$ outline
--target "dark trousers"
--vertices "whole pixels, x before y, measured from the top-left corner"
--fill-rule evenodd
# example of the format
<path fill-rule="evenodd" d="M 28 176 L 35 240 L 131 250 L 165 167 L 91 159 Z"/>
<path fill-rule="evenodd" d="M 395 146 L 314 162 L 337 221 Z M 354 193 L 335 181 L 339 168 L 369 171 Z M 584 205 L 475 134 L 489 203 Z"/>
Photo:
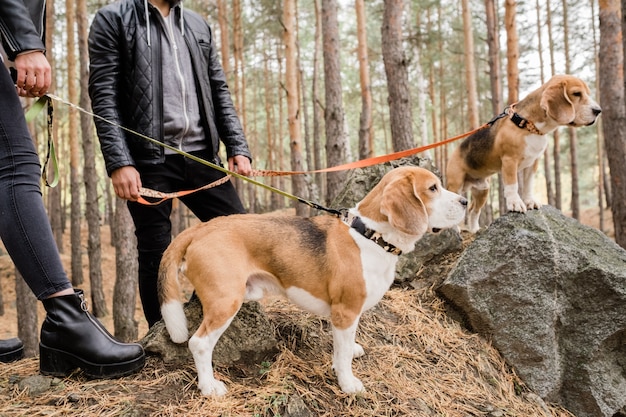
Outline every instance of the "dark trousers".
<path fill-rule="evenodd" d="M 162 255 L 171 241 L 171 221 L 172 201 L 168 200 L 156 206 L 149 206 L 134 202 L 129 202 L 128 207 L 136 228 L 139 270 L 138 275 L 140 296 L 145 317 L 150 327 L 161 318 L 160 307 L 158 299 L 157 286 L 158 270 Z M 143 187 L 165 192 L 172 192 L 197 188 L 224 177 L 224 173 L 179 155 L 166 156 L 166 163 L 139 167 Z M 229 181 L 224 184 L 188 195 L 180 199 L 202 222 L 207 221 L 215 217 L 245 212 L 244 208 L 231 182 Z M 200 152 L 193 155 L 205 159 L 212 159 L 208 154 Z"/>
<path fill-rule="evenodd" d="M 0 63 L 0 237 L 16 267 L 36 297 L 41 300 L 54 293 L 72 287 L 62 265 L 44 206 L 41 191 L 41 169 L 38 156 L 26 124 L 22 107 L 8 71 Z"/>

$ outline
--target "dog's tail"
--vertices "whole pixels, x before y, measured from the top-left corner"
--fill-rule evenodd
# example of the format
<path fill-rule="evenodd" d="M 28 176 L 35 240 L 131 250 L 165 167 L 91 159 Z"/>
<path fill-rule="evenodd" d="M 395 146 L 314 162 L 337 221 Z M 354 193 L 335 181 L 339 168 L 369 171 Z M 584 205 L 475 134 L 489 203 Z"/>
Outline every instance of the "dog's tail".
<path fill-rule="evenodd" d="M 187 326 L 187 320 L 185 315 L 181 298 L 181 289 L 179 276 L 186 251 L 192 240 L 192 234 L 182 231 L 171 243 L 163 255 L 160 265 L 158 279 L 158 291 L 162 316 L 171 339 L 174 343 L 182 343 L 188 340 L 189 334 Z"/>

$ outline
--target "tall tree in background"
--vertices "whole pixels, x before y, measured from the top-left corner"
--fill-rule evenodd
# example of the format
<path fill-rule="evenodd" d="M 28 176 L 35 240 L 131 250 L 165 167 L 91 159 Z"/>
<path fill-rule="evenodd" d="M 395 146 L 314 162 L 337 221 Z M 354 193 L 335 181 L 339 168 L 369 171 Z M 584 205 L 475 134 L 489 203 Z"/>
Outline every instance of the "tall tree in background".
<path fill-rule="evenodd" d="M 342 98 L 341 70 L 339 52 L 339 31 L 337 15 L 337 0 L 322 0 L 322 26 L 325 86 L 325 118 L 327 167 L 331 167 L 345 163 L 349 158 L 349 151 L 347 138 L 344 131 L 344 112 Z M 344 185 L 347 174 L 343 172 L 333 172 L 327 174 L 326 204 L 332 202 Z"/>
<path fill-rule="evenodd" d="M 516 22 L 516 0 L 505 0 L 505 25 L 507 37 L 507 67 L 508 103 L 513 104 L 519 100 L 519 43 Z"/>
<path fill-rule="evenodd" d="M 502 82 L 502 76 L 500 50 L 498 15 L 495 0 L 485 0 L 485 14 L 487 35 L 488 55 L 489 77 L 491 94 L 492 114 L 496 115 L 500 113 L 503 107 Z M 498 198 L 498 203 L 499 213 L 506 213 L 506 203 L 504 198 L 503 185 L 501 174 L 497 174 Z M 486 208 L 481 214 L 485 216 L 482 221 L 489 225 L 493 220 L 493 205 L 491 199 L 494 193 L 491 193 Z"/>
<path fill-rule="evenodd" d="M 361 110 L 359 128 L 359 159 L 363 159 L 371 157 L 373 153 L 372 116 L 372 103 L 371 84 L 369 66 L 366 17 L 364 0 L 355 0 L 355 6 L 357 21 L 358 58 L 359 62 L 359 74 L 361 93 Z"/>
<path fill-rule="evenodd" d="M 61 193 L 63 179 L 60 177 L 58 187 L 46 187 L 48 200 L 47 207 L 52 230 L 59 252 L 64 253 L 63 235 L 64 229 L 64 225 L 61 204 L 62 206 Z M 56 19 L 54 1 L 46 3 L 46 23 L 45 44 L 48 50 L 53 50 L 54 44 L 54 31 Z M 55 117 L 52 127 L 52 140 L 57 144 L 59 122 Z M 52 68 L 53 74 L 56 74 L 57 68 L 55 54 L 48 53 L 47 58 Z M 56 91 L 56 81 L 53 75 L 51 82 L 50 91 Z"/>
<path fill-rule="evenodd" d="M 283 16 L 285 59 L 286 63 L 285 72 L 285 87 L 287 98 L 287 114 L 291 156 L 291 169 L 294 171 L 303 171 L 301 144 L 302 140 L 302 131 L 300 115 L 298 74 L 296 38 L 296 0 L 284 0 L 283 5 Z M 306 188 L 305 179 L 303 175 L 294 175 L 292 178 L 292 193 L 299 196 L 305 196 Z M 306 205 L 296 203 L 296 215 L 307 216 L 309 211 Z"/>
<path fill-rule="evenodd" d="M 321 10 L 321 0 L 313 0 L 315 15 L 314 50 L 313 53 L 313 69 L 311 91 L 312 89 L 313 119 L 313 169 L 318 170 L 323 168 L 323 151 L 324 147 L 322 143 L 321 132 L 321 123 L 323 111 L 321 101 L 319 87 L 320 73 L 319 68 L 320 58 L 320 52 L 322 48 L 322 33 Z M 315 179 L 318 189 L 319 195 L 325 195 L 325 180 L 326 176 L 323 174 L 317 174 Z"/>
<path fill-rule="evenodd" d="M 220 42 L 221 60 L 223 69 L 227 77 L 231 76 L 230 75 L 230 69 L 229 38 L 228 33 L 227 12 L 225 4 L 225 0 L 217 0 L 217 5 L 218 25 L 220 29 Z"/>
<path fill-rule="evenodd" d="M 600 60 L 599 69 L 600 77 L 600 96 L 603 113 L 602 119 L 605 141 L 605 146 L 611 175 L 612 203 L 611 207 L 615 231 L 615 240 L 621 247 L 626 248 L 626 165 L 624 161 L 626 157 L 626 108 L 624 84 L 624 57 L 626 46 L 623 36 L 624 24 L 620 8 L 626 7 L 626 0 L 599 0 L 600 42 L 599 54 L 604 58 Z"/>
<path fill-rule="evenodd" d="M 35 296 L 26 283 L 17 269 L 15 267 L 15 298 L 20 301 L 16 303 L 16 312 L 18 320 L 18 324 L 17 328 L 18 332 L 17 336 L 24 343 L 24 353 L 25 357 L 35 357 L 39 352 L 39 329 L 37 313 L 38 309 L 38 302 Z"/>
<path fill-rule="evenodd" d="M 470 129 L 476 129 L 479 125 L 478 98 L 477 88 L 476 69 L 474 59 L 474 50 L 473 31 L 471 13 L 469 4 L 469 0 L 461 0 L 462 9 L 462 13 L 464 40 L 465 80 L 467 95 L 468 119 Z"/>
<path fill-rule="evenodd" d="M 136 302 L 136 290 L 138 263 L 137 258 L 136 240 L 133 223 L 125 200 L 115 197 L 115 215 L 112 224 L 112 239 L 115 243 L 116 278 L 113 297 L 113 309 L 114 335 L 125 342 L 136 340 L 138 335 L 138 322 L 134 319 Z"/>
<path fill-rule="evenodd" d="M 83 155 L 83 176 L 85 187 L 85 216 L 87 223 L 87 246 L 89 265 L 89 276 L 93 314 L 97 317 L 102 317 L 108 314 L 102 280 L 101 255 L 100 211 L 98 202 L 99 198 L 97 186 L 99 177 L 96 168 L 96 147 L 94 139 L 91 116 L 81 111 L 80 118 Z M 76 9 L 80 70 L 80 106 L 84 109 L 90 109 L 90 102 L 88 94 L 88 75 L 89 67 L 87 38 L 88 40 L 88 21 L 86 0 L 77 0 Z"/>
<path fill-rule="evenodd" d="M 82 266 L 81 221 L 81 189 L 79 164 L 80 160 L 80 147 L 78 139 L 78 111 L 73 108 L 69 108 L 69 128 L 68 135 L 70 147 L 70 172 L 71 212 L 70 235 L 71 245 L 71 270 L 72 284 L 76 286 L 80 285 L 84 282 Z M 75 49 L 76 42 L 75 37 L 75 5 L 74 0 L 65 0 L 66 9 L 67 30 L 66 37 L 68 99 L 72 103 L 78 103 L 78 92 L 76 84 L 76 74 L 78 74 Z"/>
<path fill-rule="evenodd" d="M 605 232 L 605 207 L 604 203 L 605 199 L 605 188 L 607 185 L 605 163 L 605 153 L 603 144 L 602 123 L 598 122 L 595 126 L 596 134 L 598 170 L 598 207 L 599 211 L 598 227 L 600 231 Z M 591 16 L 593 24 L 593 39 L 595 62 L 595 72 L 599 74 L 599 67 L 598 38 L 599 34 L 597 25 L 596 12 L 596 0 L 590 0 L 591 12 Z M 599 77 L 596 77 L 596 82 L 595 84 L 596 92 L 599 92 Z M 610 203 L 607 198 L 607 207 L 610 207 Z M 610 195 L 606 192 L 606 196 Z"/>
<path fill-rule="evenodd" d="M 577 131 L 572 127 L 568 127 L 567 130 L 569 139 L 570 151 L 571 183 L 571 214 L 574 219 L 580 219 L 579 186 L 578 170 L 577 151 Z M 571 67 L 569 47 L 569 32 L 567 0 L 562 0 L 563 16 L 564 56 L 565 54 L 565 73 L 571 73 Z"/>
<path fill-rule="evenodd" d="M 502 82 L 501 60 L 500 55 L 499 28 L 497 10 L 495 0 L 485 0 L 485 13 L 487 34 L 488 54 L 488 61 L 490 80 L 492 110 L 492 114 L 496 115 L 500 113 L 503 107 Z M 498 174 L 498 193 L 499 213 L 506 213 L 506 204 L 503 191 L 503 184 L 501 174 Z M 484 211 L 492 213 L 493 207 Z"/>
<path fill-rule="evenodd" d="M 545 76 L 543 55 L 542 26 L 541 11 L 540 0 L 536 0 L 537 33 L 537 47 L 539 54 L 540 82 L 542 84 L 546 82 Z M 548 146 L 544 152 L 544 174 L 547 194 L 548 204 L 554 206 L 555 199 L 552 184 L 551 166 L 550 162 L 551 160 Z"/>
<path fill-rule="evenodd" d="M 560 210 L 562 207 L 562 191 L 560 161 L 561 148 L 560 145 L 560 130 L 558 129 L 553 132 L 553 153 L 554 175 L 554 185 L 555 189 L 554 202 L 555 207 Z M 556 61 L 554 56 L 555 46 L 553 37 L 551 0 L 546 0 L 546 8 L 547 12 L 546 17 L 546 21 L 548 32 L 548 39 L 549 43 L 548 48 L 550 52 L 550 60 L 551 76 L 556 75 L 555 64 Z"/>
<path fill-rule="evenodd" d="M 402 44 L 403 38 L 403 13 L 404 5 L 403 0 L 384 0 L 384 10 L 381 30 L 382 44 L 382 52 L 387 82 L 390 125 L 394 152 L 414 148 L 414 142 L 412 126 L 412 116 L 410 96 L 410 89 L 408 79 L 408 64 Z"/>

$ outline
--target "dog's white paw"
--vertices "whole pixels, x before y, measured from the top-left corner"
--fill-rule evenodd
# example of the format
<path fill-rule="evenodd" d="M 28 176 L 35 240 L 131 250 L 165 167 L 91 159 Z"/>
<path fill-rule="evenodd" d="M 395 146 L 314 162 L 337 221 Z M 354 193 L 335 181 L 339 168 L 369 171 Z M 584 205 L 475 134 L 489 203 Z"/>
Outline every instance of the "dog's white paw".
<path fill-rule="evenodd" d="M 199 389 L 204 396 L 210 396 L 219 397 L 223 396 L 227 393 L 227 389 L 224 383 L 218 380 L 213 379 L 197 385 Z"/>
<path fill-rule="evenodd" d="M 515 196 L 514 198 L 507 199 L 507 210 L 510 212 L 517 212 L 524 213 L 527 211 L 527 207 L 519 196 Z"/>
<path fill-rule="evenodd" d="M 356 343 L 355 342 L 353 349 L 353 358 L 357 358 L 362 356 L 366 353 L 365 352 L 363 348 L 360 344 Z"/>
<path fill-rule="evenodd" d="M 530 198 L 525 200 L 525 204 L 527 209 L 530 210 L 536 210 L 541 208 L 542 204 L 538 202 L 533 198 Z"/>
<path fill-rule="evenodd" d="M 360 380 L 353 376 L 349 376 L 351 377 L 342 378 L 339 382 L 342 391 L 347 394 L 353 394 L 366 392 L 364 386 Z"/>

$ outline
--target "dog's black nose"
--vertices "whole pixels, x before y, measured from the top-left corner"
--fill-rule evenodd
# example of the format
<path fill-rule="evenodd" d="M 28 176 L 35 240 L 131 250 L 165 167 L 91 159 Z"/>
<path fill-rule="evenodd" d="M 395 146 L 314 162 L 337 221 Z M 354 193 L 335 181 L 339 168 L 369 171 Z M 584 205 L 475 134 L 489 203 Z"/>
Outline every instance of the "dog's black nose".
<path fill-rule="evenodd" d="M 593 110 L 592 110 L 595 116 L 598 116 L 602 111 L 600 107 L 595 107 L 597 108 L 593 108 Z"/>
<path fill-rule="evenodd" d="M 468 200 L 465 198 L 461 198 L 459 201 L 461 205 L 466 206 L 468 205 Z"/>

